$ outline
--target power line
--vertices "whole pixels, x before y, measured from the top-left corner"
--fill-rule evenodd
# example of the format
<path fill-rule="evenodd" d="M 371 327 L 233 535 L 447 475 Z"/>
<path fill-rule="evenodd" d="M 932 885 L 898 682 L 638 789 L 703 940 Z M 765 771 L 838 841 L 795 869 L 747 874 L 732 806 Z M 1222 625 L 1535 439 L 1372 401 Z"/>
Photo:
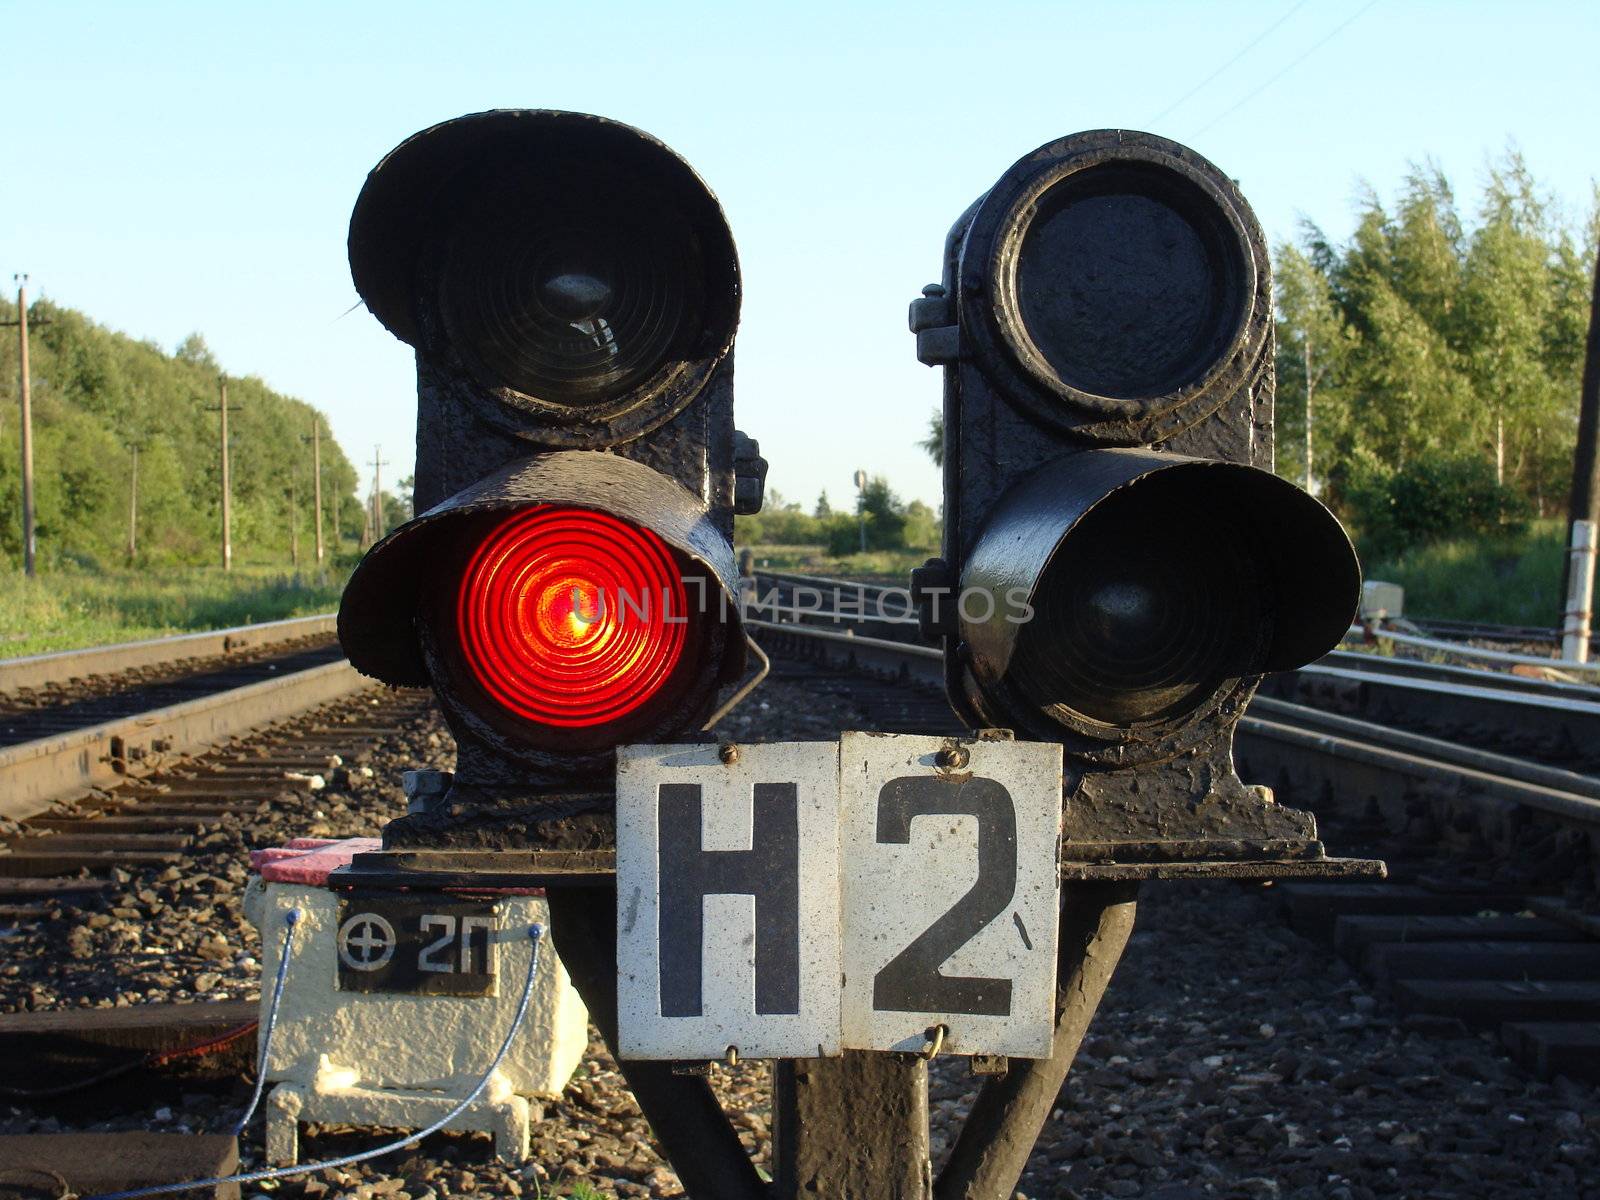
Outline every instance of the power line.
<path fill-rule="evenodd" d="M 1192 88 L 1151 119 L 1150 125 L 1152 129 L 1167 116 L 1236 63 L 1309 2 L 1309 0 L 1299 0 L 1292 7 L 1253 39 L 1239 51 Z"/>
<path fill-rule="evenodd" d="M 1369 0 L 1369 2 L 1259 86 L 1209 122 L 1189 135 L 1191 139 L 1201 135 L 1262 93 L 1290 72 L 1376 5 L 1380 0 Z"/>

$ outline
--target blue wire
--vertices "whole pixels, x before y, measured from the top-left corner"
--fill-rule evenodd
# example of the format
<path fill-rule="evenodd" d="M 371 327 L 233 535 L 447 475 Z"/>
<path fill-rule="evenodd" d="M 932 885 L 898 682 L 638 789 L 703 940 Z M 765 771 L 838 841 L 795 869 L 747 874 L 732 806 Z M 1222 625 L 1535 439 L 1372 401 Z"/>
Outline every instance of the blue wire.
<path fill-rule="evenodd" d="M 417 1142 L 443 1128 L 468 1108 L 485 1089 L 508 1052 L 525 1018 L 531 1000 L 539 957 L 539 950 L 544 931 L 542 926 L 536 923 L 527 928 L 531 946 L 529 966 L 522 994 L 512 1023 L 496 1055 L 477 1085 L 453 1109 L 431 1125 L 390 1143 L 362 1152 L 319 1162 L 175 1184 L 162 1185 L 88 1197 L 83 1200 L 129 1200 L 227 1184 L 244 1184 L 284 1178 L 334 1167 L 341 1167 L 378 1157 Z"/>
<path fill-rule="evenodd" d="M 267 1013 L 253 1094 L 245 1111 L 231 1131 L 236 1138 L 242 1133 L 255 1113 L 263 1094 L 278 1010 L 285 984 L 294 930 L 300 915 L 298 908 L 290 908 L 285 915 L 285 930 L 274 987 Z"/>

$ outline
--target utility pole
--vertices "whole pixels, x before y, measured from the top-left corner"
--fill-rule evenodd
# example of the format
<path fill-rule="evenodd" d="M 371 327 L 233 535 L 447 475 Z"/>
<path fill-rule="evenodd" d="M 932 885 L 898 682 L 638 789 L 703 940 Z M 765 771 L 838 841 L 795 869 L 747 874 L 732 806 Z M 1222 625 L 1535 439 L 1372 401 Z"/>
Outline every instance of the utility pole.
<path fill-rule="evenodd" d="M 292 565 L 297 571 L 300 564 L 298 540 L 298 511 L 297 480 L 291 475 L 289 492 L 290 508 L 291 559 Z"/>
<path fill-rule="evenodd" d="M 31 578 L 36 575 L 36 549 L 31 411 L 31 382 L 29 352 L 29 325 L 27 308 L 26 287 L 29 276 L 25 273 L 12 276 L 17 287 L 18 320 L 0 323 L 17 326 L 19 333 L 20 421 L 22 483 L 22 525 L 25 575 Z"/>
<path fill-rule="evenodd" d="M 385 531 L 381 487 L 381 466 L 388 465 L 386 460 L 381 460 L 381 445 L 375 445 L 373 463 L 373 487 L 371 509 L 372 540 L 376 542 L 384 536 Z"/>
<path fill-rule="evenodd" d="M 1588 661 L 1596 563 L 1597 526 L 1600 522 L 1600 257 L 1597 257 L 1581 390 L 1572 487 L 1569 508 L 1568 552 L 1564 573 L 1562 595 L 1566 602 L 1563 617 L 1563 658 L 1574 661 Z"/>
<path fill-rule="evenodd" d="M 219 379 L 220 405 L 208 410 L 220 412 L 221 529 L 221 558 L 224 571 L 231 571 L 232 561 L 231 528 L 231 484 L 228 416 L 230 409 L 227 394 L 226 377 L 222 375 Z"/>
<path fill-rule="evenodd" d="M 316 562 L 319 568 L 323 565 L 325 554 L 323 531 L 322 492 L 322 481 L 320 465 L 320 417 L 314 417 L 312 425 L 313 479 L 313 493 L 315 516 L 315 550 Z"/>
<path fill-rule="evenodd" d="M 132 458 L 131 463 L 129 509 L 129 521 L 127 545 L 127 558 L 130 565 L 134 562 L 136 554 L 136 543 L 139 447 L 135 442 L 131 447 Z"/>
<path fill-rule="evenodd" d="M 1311 363 L 1312 353 L 1310 336 L 1307 332 L 1302 343 L 1306 393 L 1305 408 L 1305 444 L 1304 448 L 1305 468 L 1305 489 L 1308 494 L 1315 495 L 1313 468 L 1313 402 L 1314 382 Z"/>
<path fill-rule="evenodd" d="M 866 514 L 865 505 L 865 491 L 868 480 L 867 473 L 863 470 L 858 469 L 854 475 L 854 482 L 858 489 L 858 513 L 860 548 L 861 552 L 865 553 L 867 549 Z"/>

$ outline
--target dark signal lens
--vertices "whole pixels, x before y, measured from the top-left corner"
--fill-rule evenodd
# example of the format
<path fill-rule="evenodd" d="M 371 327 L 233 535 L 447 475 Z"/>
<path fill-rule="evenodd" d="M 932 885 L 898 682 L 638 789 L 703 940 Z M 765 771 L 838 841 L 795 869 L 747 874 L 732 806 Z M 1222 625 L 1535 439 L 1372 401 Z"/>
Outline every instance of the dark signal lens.
<path fill-rule="evenodd" d="M 444 314 L 463 353 L 485 381 L 557 405 L 576 408 L 607 402 L 643 384 L 665 366 L 691 355 L 707 321 L 706 280 L 709 267 L 692 223 L 664 197 L 638 194 L 642 184 L 617 170 L 587 164 L 580 188 L 558 164 L 540 174 L 508 177 L 470 202 L 448 247 L 443 284 Z"/>
<path fill-rule="evenodd" d="M 458 589 L 456 626 L 463 657 L 475 681 L 496 704 L 515 716 L 538 724 L 574 728 L 597 726 L 623 718 L 654 698 L 672 677 L 683 656 L 689 615 L 684 582 L 672 553 L 657 534 L 599 511 L 542 505 L 518 511 L 492 530 L 472 556 Z"/>
<path fill-rule="evenodd" d="M 1147 164 L 1116 164 L 1077 171 L 1047 189 L 1032 208 L 1018 244 L 1008 303 L 1011 337 L 1021 340 L 1026 358 L 1055 381 L 1088 394 L 1121 401 L 1152 400 L 1195 385 L 1224 361 L 1241 333 L 1248 287 L 1247 248 L 1214 199 L 1172 171 Z"/>
<path fill-rule="evenodd" d="M 1106 725 L 1121 727 L 1184 716 L 1206 701 L 1225 680 L 1261 671 L 1274 620 L 1271 582 L 1261 567 L 1261 552 L 1244 520 L 1230 520 L 1194 488 L 1158 478 L 1114 494 L 1076 526 L 1050 563 L 1036 595 L 1034 619 L 1023 628 L 1011 669 L 1014 683 L 1046 708 L 1059 706 Z"/>

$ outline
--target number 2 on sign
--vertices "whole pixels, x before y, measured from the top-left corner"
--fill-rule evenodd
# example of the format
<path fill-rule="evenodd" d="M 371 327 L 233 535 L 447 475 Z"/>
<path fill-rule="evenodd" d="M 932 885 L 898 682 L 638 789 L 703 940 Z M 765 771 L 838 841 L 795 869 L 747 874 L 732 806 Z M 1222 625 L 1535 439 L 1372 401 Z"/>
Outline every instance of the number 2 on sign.
<path fill-rule="evenodd" d="M 885 783 L 878 797 L 876 841 L 880 844 L 910 844 L 912 820 L 920 816 L 970 816 L 978 820 L 977 879 L 963 895 L 874 976 L 873 1009 L 880 1011 L 909 1012 L 935 1011 L 1006 1017 L 1011 1012 L 1012 979 L 942 975 L 939 968 L 1009 907 L 1017 889 L 1017 836 L 1015 807 L 1007 790 L 991 779 L 973 779 L 953 788 L 929 777 L 905 777 Z"/>

